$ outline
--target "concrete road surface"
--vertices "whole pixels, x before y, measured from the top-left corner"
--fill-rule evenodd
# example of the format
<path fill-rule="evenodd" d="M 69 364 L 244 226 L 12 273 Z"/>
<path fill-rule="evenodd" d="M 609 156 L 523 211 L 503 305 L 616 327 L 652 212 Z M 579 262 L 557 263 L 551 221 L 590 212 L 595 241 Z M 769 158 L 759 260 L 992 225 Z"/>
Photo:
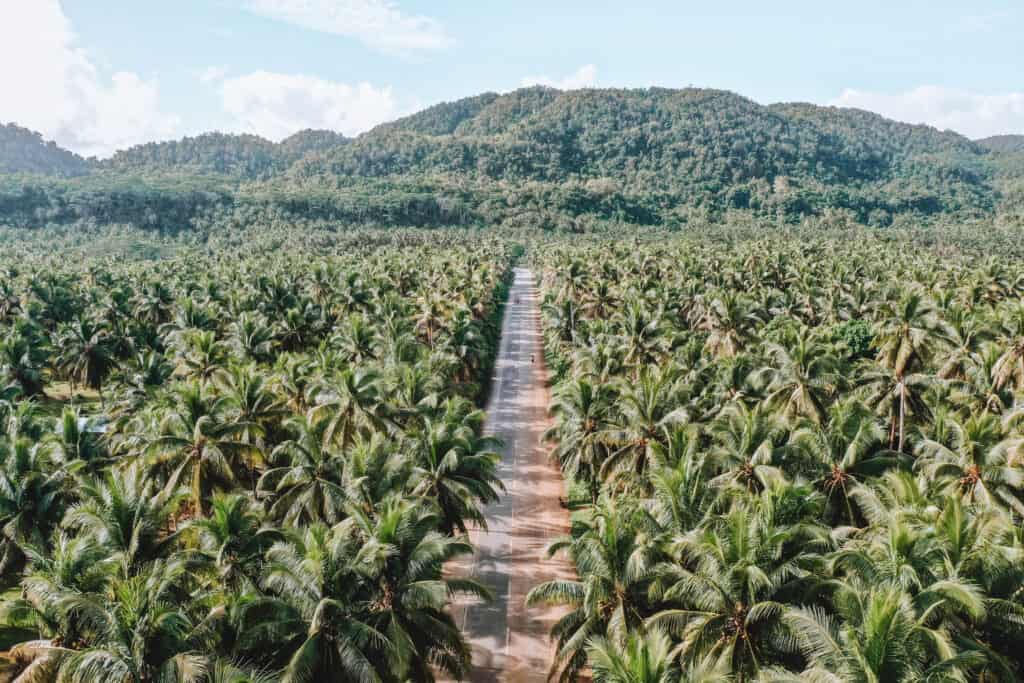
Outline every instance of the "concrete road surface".
<path fill-rule="evenodd" d="M 503 440 L 499 473 L 506 490 L 500 501 L 486 508 L 487 531 L 473 529 L 470 534 L 477 555 L 448 568 L 454 575 L 473 576 L 491 588 L 497 599 L 487 605 L 465 600 L 452 606 L 456 621 L 472 644 L 474 665 L 469 681 L 545 681 L 555 648 L 547 636 L 552 623 L 565 612 L 562 608 L 525 609 L 525 596 L 534 585 L 555 578 L 572 578 L 575 572 L 563 558 L 549 559 L 544 552 L 551 541 L 568 533 L 568 513 L 558 500 L 565 495 L 560 471 L 549 461 L 549 449 L 540 442 L 547 425 L 548 394 L 543 359 L 537 291 L 532 271 L 518 267 L 503 322 L 500 348 L 487 409 L 487 431 Z"/>

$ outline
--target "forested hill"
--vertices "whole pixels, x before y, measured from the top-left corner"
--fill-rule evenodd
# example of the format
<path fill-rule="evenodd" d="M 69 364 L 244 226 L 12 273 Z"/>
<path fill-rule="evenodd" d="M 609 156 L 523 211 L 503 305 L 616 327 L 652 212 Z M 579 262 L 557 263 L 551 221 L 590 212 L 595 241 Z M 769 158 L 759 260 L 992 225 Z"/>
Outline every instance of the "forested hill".
<path fill-rule="evenodd" d="M 529 88 L 502 95 L 484 95 L 438 106 L 378 128 L 319 158 L 300 161 L 294 172 L 309 175 L 348 176 L 398 176 L 428 172 L 467 175 L 493 180 L 553 182 L 604 179 L 627 191 L 658 192 L 671 203 L 760 210 L 781 208 L 789 213 L 811 213 L 829 206 L 851 208 L 864 215 L 873 210 L 934 212 L 993 209 L 997 200 L 987 180 L 984 162 L 990 150 L 954 133 L 894 122 L 866 112 L 798 104 L 763 106 L 733 93 L 704 89 L 586 90 L 563 92 L 548 88 Z"/>
<path fill-rule="evenodd" d="M 978 143 L 987 148 L 993 151 L 1003 153 L 1024 153 L 1024 135 L 998 135 L 978 140 Z"/>
<path fill-rule="evenodd" d="M 170 171 L 219 174 L 248 179 L 267 178 L 284 172 L 293 163 L 309 152 L 322 151 L 343 145 L 348 139 L 334 131 L 306 130 L 297 133 L 276 144 L 258 136 L 245 134 L 239 135 L 209 133 L 176 141 L 144 144 L 121 151 L 100 164 L 100 168 L 123 172 L 165 172 Z"/>
<path fill-rule="evenodd" d="M 1009 195 L 1019 198 L 1018 167 L 1024 169 L 1012 135 L 975 142 L 955 133 L 896 122 L 868 112 L 795 103 L 764 106 L 728 91 L 701 89 L 596 89 L 563 91 L 535 86 L 504 94 L 489 93 L 435 106 L 350 139 L 329 131 L 304 131 L 277 144 L 252 135 L 207 134 L 178 141 L 140 145 L 91 165 L 87 180 L 0 179 L 0 222 L 91 219 L 135 222 L 143 214 L 152 226 L 177 228 L 214 206 L 272 205 L 277 213 L 295 217 L 389 224 L 493 223 L 498 222 L 577 228 L 592 221 L 610 220 L 646 224 L 685 222 L 694 212 L 707 217 L 738 209 L 789 221 L 842 209 L 859 221 L 885 226 L 897 216 L 992 216 L 1003 208 Z M 37 173 L 62 173 L 3 155 L 0 168 Z M 161 218 L 173 203 L 173 226 Z"/>
<path fill-rule="evenodd" d="M 0 124 L 0 173 L 35 173 L 48 175 L 69 176 L 78 175 L 88 171 L 89 165 L 85 159 L 74 153 L 61 148 L 51 141 L 45 141 L 40 134 L 14 124 Z"/>

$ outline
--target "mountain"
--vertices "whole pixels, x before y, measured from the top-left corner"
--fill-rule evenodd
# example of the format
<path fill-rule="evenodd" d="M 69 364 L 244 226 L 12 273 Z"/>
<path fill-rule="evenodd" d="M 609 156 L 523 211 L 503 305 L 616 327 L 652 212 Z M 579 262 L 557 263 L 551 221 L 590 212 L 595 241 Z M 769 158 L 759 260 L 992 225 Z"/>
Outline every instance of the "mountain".
<path fill-rule="evenodd" d="M 110 159 L 101 163 L 103 169 L 123 173 L 148 173 L 179 172 L 230 176 L 249 180 L 270 177 L 283 172 L 293 163 L 311 152 L 321 152 L 344 144 L 348 138 L 332 130 L 305 130 L 296 133 L 277 144 L 256 135 L 240 134 L 209 133 L 176 141 L 143 144 L 118 152 Z"/>
<path fill-rule="evenodd" d="M 762 212 L 813 213 L 830 207 L 850 209 L 863 219 L 908 212 L 992 211 L 997 201 L 986 175 L 987 148 L 955 133 L 895 122 L 864 111 L 799 104 L 762 105 L 727 91 L 699 89 L 591 89 L 564 92 L 539 86 L 501 95 L 489 94 L 436 106 L 377 128 L 291 172 L 306 177 L 398 177 L 428 174 L 455 175 L 507 183 L 603 180 L 628 191 L 659 193 L 669 204 L 746 209 Z"/>
<path fill-rule="evenodd" d="M 134 147 L 96 165 L 88 183 L 70 180 L 28 190 L 22 185 L 0 193 L 0 219 L 5 205 L 19 207 L 15 222 L 28 224 L 45 207 L 45 216 L 95 217 L 90 205 L 103 201 L 103 216 L 113 209 L 122 220 L 134 223 L 142 210 L 153 225 L 180 190 L 189 204 L 171 214 L 195 222 L 189 206 L 255 203 L 297 218 L 389 224 L 502 223 L 579 227 L 579 220 L 664 224 L 736 210 L 791 221 L 840 209 L 862 222 L 885 225 L 898 216 L 992 216 L 1011 193 L 1018 198 L 1019 164 L 1011 136 L 975 142 L 953 132 L 893 121 L 866 111 L 792 103 L 765 106 L 731 92 L 708 89 L 593 89 L 566 91 L 533 86 L 504 94 L 488 93 L 438 105 L 382 125 L 352 139 L 330 131 L 303 131 L 277 144 L 256 136 L 215 133 Z M 107 185 L 118 193 L 116 202 L 102 193 Z M 151 208 L 157 195 L 161 212 Z"/>
<path fill-rule="evenodd" d="M 88 171 L 89 162 L 77 154 L 61 148 L 52 141 L 45 141 L 39 133 L 12 124 L 0 125 L 0 173 L 27 173 L 66 176 L 80 175 Z"/>
<path fill-rule="evenodd" d="M 296 133 L 282 140 L 277 146 L 277 154 L 290 163 L 302 158 L 307 154 L 323 152 L 347 143 L 350 139 L 335 131 L 307 129 Z"/>
<path fill-rule="evenodd" d="M 1024 135 L 997 135 L 978 140 L 977 143 L 995 152 L 1004 153 L 1024 153 Z"/>
<path fill-rule="evenodd" d="M 218 174 L 252 178 L 273 174 L 282 171 L 287 165 L 278 157 L 276 144 L 256 135 L 236 135 L 214 132 L 192 137 L 186 137 L 179 141 L 158 142 L 139 145 L 120 151 L 101 164 L 102 168 L 124 173 L 135 173 L 169 171 L 202 174 Z"/>

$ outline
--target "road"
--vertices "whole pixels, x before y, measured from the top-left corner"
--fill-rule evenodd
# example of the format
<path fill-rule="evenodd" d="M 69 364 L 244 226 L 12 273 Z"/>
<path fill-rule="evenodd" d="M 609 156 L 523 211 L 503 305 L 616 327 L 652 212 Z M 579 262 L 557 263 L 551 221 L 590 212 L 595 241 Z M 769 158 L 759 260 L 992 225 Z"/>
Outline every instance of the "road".
<path fill-rule="evenodd" d="M 487 408 L 487 432 L 502 439 L 501 460 L 498 470 L 506 491 L 498 502 L 485 508 L 487 530 L 471 529 L 470 538 L 477 550 L 473 558 L 449 568 L 454 574 L 473 576 L 491 588 L 497 598 L 492 603 L 458 602 L 452 607 L 455 618 L 473 647 L 473 669 L 468 680 L 478 682 L 503 681 L 509 683 L 546 680 L 555 647 L 548 637 L 549 628 L 565 611 L 551 607 L 525 609 L 525 596 L 534 585 L 555 578 L 572 578 L 575 572 L 563 558 L 548 558 L 545 551 L 550 542 L 568 532 L 569 516 L 558 500 L 565 495 L 560 471 L 549 460 L 549 450 L 541 441 L 548 424 L 546 374 L 544 370 L 537 291 L 531 270 L 517 268 L 502 326 L 502 337 Z"/>

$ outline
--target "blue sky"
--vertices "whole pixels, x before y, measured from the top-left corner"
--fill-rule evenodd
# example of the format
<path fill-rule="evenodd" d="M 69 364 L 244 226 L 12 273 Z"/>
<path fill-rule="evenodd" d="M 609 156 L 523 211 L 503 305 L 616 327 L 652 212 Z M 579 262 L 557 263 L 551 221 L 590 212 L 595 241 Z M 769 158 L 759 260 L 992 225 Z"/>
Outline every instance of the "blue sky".
<path fill-rule="evenodd" d="M 641 0 L 629 3 L 557 1 L 285 0 L 178 0 L 171 2 L 112 0 L 0 0 L 0 89 L 21 94 L 16 102 L 0 103 L 0 121 L 16 120 L 84 153 L 102 155 L 129 144 L 215 129 L 254 132 L 276 139 L 305 126 L 330 127 L 352 135 L 385 120 L 443 100 L 539 82 L 562 87 L 704 86 L 731 89 L 763 103 L 796 100 L 870 108 L 895 118 L 952 128 L 974 137 L 1001 132 L 1024 132 L 1024 6 L 1011 1 L 906 1 L 812 2 L 803 0 L 694 2 Z"/>

